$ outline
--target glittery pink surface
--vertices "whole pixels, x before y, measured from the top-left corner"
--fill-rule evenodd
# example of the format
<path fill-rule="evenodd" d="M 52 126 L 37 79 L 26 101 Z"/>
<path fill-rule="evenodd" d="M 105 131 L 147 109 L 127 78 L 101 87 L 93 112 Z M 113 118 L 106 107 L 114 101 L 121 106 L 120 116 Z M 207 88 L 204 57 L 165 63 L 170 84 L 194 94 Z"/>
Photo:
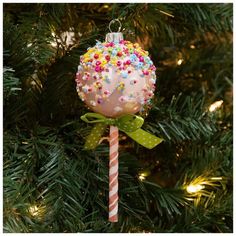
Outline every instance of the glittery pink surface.
<path fill-rule="evenodd" d="M 153 91 L 155 90 L 155 83 L 156 79 L 155 72 L 155 67 L 148 56 L 148 52 L 142 50 L 138 44 L 133 44 L 128 41 L 122 41 L 118 43 L 105 43 L 97 42 L 96 46 L 88 49 L 88 51 L 81 57 L 81 61 L 76 75 L 77 91 L 80 97 L 93 111 L 104 115 L 107 117 L 117 117 L 124 114 L 134 114 L 141 110 L 143 106 L 149 102 L 153 95 Z"/>

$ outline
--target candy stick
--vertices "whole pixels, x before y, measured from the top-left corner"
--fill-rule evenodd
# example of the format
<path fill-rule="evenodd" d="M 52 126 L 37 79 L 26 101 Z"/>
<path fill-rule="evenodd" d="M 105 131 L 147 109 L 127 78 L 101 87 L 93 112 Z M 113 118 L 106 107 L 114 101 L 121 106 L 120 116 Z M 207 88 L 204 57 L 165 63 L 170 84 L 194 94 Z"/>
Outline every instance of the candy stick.
<path fill-rule="evenodd" d="M 110 126 L 110 141 L 109 139 L 110 145 L 109 165 L 109 221 L 112 222 L 117 222 L 118 220 L 118 144 L 119 146 L 118 138 L 119 132 L 117 127 L 115 126 Z"/>

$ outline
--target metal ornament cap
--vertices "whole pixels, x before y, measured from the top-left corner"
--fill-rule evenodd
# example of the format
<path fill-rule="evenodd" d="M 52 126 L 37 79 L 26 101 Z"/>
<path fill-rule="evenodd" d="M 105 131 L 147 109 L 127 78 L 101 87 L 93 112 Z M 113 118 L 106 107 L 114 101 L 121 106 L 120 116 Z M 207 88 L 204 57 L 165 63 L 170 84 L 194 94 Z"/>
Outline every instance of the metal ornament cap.
<path fill-rule="evenodd" d="M 120 32 L 114 32 L 106 34 L 106 36 L 105 41 L 109 43 L 111 42 L 118 43 L 122 40 L 124 39 L 123 34 Z"/>

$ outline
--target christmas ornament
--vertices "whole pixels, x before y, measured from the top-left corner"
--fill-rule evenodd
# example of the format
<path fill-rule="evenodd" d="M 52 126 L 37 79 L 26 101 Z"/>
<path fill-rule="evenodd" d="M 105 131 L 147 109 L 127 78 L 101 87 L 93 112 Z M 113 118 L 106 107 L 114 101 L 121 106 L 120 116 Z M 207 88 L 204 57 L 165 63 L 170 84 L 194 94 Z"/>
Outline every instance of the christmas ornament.
<path fill-rule="evenodd" d="M 122 33 L 109 33 L 106 38 L 106 42 L 102 43 L 98 41 L 96 45 L 88 50 L 81 58 L 80 65 L 76 76 L 77 86 L 77 90 L 80 97 L 92 110 L 108 117 L 118 117 L 124 114 L 133 114 L 138 112 L 144 105 L 148 103 L 153 95 L 156 80 L 155 71 L 156 68 L 148 55 L 148 52 L 143 50 L 137 43 L 134 44 L 128 41 L 123 40 L 123 36 Z"/>
<path fill-rule="evenodd" d="M 121 27 L 121 23 L 118 32 L 111 32 L 110 25 L 117 21 L 121 22 L 117 19 L 110 22 L 109 27 L 111 33 L 106 34 L 106 41 L 102 43 L 98 41 L 94 47 L 88 49 L 86 53 L 81 57 L 76 76 L 77 90 L 79 96 L 95 113 L 87 113 L 80 118 L 87 123 L 97 123 L 86 140 L 85 149 L 93 149 L 98 145 L 99 141 L 107 126 L 110 125 L 110 141 L 109 178 L 109 221 L 114 222 L 118 222 L 118 134 L 119 130 L 124 132 L 135 141 L 147 148 L 151 149 L 160 143 L 161 139 L 141 129 L 141 127 L 144 121 L 142 117 L 133 115 L 144 108 L 142 107 L 149 102 L 153 95 L 156 79 L 155 72 L 156 68 L 148 55 L 148 52 L 143 50 L 137 43 L 132 43 L 123 39 L 123 34 L 119 32 Z"/>

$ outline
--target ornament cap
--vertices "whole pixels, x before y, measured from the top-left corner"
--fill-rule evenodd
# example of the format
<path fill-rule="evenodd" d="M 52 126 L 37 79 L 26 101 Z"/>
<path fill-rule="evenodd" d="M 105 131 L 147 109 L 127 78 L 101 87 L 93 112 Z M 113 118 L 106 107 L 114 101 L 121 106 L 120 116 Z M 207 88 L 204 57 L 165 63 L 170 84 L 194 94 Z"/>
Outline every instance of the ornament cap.
<path fill-rule="evenodd" d="M 105 41 L 107 42 L 111 42 L 118 43 L 122 40 L 124 39 L 123 34 L 120 32 L 114 32 L 106 34 L 106 37 Z"/>

